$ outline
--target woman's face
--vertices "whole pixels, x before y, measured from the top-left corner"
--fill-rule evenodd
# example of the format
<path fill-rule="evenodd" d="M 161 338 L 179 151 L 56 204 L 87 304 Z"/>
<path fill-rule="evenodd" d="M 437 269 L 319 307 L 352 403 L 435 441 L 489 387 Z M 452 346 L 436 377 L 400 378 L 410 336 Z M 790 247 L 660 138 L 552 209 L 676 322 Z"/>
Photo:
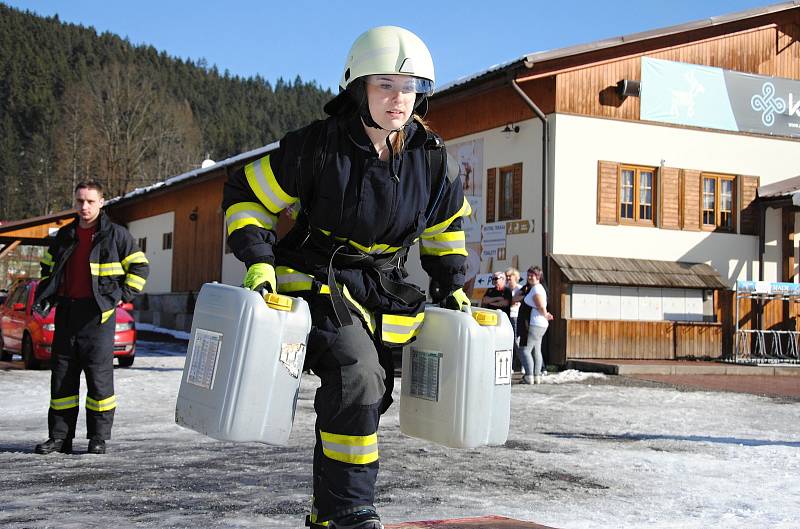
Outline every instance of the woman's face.
<path fill-rule="evenodd" d="M 538 283 L 539 282 L 537 277 L 535 273 L 531 271 L 527 271 L 527 282 L 530 284 L 534 285 Z"/>
<path fill-rule="evenodd" d="M 417 92 L 408 90 L 409 76 L 397 75 L 382 75 L 369 77 L 373 78 L 366 85 L 367 96 L 370 113 L 374 121 L 384 129 L 389 130 L 396 130 L 402 128 L 412 115 Z"/>

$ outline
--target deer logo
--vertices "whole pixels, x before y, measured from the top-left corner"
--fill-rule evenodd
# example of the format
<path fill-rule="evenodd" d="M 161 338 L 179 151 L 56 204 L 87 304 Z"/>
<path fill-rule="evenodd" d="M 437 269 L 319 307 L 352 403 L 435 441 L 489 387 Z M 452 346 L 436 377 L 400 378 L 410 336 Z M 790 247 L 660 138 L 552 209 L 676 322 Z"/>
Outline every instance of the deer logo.
<path fill-rule="evenodd" d="M 687 82 L 690 89 L 686 91 L 672 90 L 672 101 L 670 113 L 672 117 L 677 118 L 680 116 L 680 108 L 685 108 L 687 117 L 694 117 L 695 98 L 697 95 L 705 92 L 704 86 L 696 80 L 693 72 L 684 74 L 684 78 Z"/>

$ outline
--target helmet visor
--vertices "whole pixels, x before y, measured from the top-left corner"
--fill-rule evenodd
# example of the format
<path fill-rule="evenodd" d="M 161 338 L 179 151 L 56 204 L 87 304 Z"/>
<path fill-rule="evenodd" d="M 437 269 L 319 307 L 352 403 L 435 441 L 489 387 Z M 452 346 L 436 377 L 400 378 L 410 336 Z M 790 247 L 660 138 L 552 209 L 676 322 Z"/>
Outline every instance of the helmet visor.
<path fill-rule="evenodd" d="M 423 94 L 431 95 L 433 89 L 433 84 L 430 80 L 412 76 L 404 75 L 389 75 L 377 74 L 365 76 L 366 83 L 376 87 L 383 91 L 392 92 Z"/>

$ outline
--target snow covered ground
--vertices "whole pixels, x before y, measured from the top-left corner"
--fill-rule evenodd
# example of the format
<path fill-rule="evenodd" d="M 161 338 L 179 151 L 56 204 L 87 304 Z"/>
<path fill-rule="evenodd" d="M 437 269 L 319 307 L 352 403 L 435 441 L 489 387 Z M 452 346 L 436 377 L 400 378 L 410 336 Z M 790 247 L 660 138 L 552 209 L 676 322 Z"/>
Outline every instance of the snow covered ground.
<path fill-rule="evenodd" d="M 546 377 L 543 386 L 512 386 L 512 429 L 506 446 L 465 450 L 450 449 L 402 435 L 399 430 L 397 403 L 384 417 L 380 433 L 381 467 L 376 504 L 386 522 L 497 514 L 566 529 L 593 528 L 748 528 L 792 529 L 800 527 L 800 402 L 741 394 L 679 390 L 665 386 L 618 377 L 589 376 L 575 371 Z M 85 440 L 77 439 L 75 455 L 33 455 L 32 446 L 46 437 L 49 371 L 0 370 L 0 526 L 7 528 L 301 528 L 311 493 L 314 376 L 305 376 L 290 447 L 218 442 L 174 424 L 174 408 L 184 360 L 185 343 L 141 342 L 134 367 L 115 370 L 118 401 L 114 437 L 105 456 L 85 455 Z M 81 410 L 79 438 L 85 434 Z"/>

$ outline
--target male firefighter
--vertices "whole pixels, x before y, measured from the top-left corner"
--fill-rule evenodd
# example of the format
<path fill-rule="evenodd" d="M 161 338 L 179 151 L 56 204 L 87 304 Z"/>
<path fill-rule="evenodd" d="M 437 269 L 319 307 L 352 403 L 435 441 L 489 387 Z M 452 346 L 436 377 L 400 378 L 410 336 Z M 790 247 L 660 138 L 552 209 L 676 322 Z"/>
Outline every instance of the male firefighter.
<path fill-rule="evenodd" d="M 113 345 L 116 321 L 115 309 L 122 302 L 130 302 L 144 287 L 149 271 L 148 260 L 125 228 L 112 222 L 102 210 L 104 204 L 103 187 L 98 181 L 90 180 L 79 183 L 75 189 L 75 205 L 78 213 L 75 221 L 59 229 L 41 261 L 42 279 L 37 288 L 34 309 L 46 314 L 53 305 L 57 306 L 52 350 L 51 395 L 48 417 L 49 439 L 35 447 L 36 454 L 48 454 L 54 452 L 71 453 L 78 415 L 80 379 L 81 370 L 85 373 L 87 392 L 85 402 L 88 445 L 88 454 L 105 454 L 105 441 L 110 439 L 116 401 L 113 379 Z"/>

